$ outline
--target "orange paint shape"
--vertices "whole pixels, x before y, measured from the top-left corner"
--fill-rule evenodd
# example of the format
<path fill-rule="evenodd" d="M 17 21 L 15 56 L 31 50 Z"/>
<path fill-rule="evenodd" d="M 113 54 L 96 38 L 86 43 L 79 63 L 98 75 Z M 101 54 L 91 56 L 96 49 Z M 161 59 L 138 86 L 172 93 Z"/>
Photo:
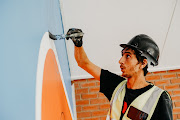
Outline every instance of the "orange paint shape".
<path fill-rule="evenodd" d="M 42 92 L 42 96 L 41 115 L 41 120 L 72 120 L 72 115 L 71 117 L 70 109 L 68 105 L 67 98 L 65 94 L 65 90 L 64 90 L 62 81 L 61 76 L 59 72 L 57 62 L 55 56 L 55 55 L 52 49 L 49 49 L 46 56 L 44 67 L 43 80 Z"/>

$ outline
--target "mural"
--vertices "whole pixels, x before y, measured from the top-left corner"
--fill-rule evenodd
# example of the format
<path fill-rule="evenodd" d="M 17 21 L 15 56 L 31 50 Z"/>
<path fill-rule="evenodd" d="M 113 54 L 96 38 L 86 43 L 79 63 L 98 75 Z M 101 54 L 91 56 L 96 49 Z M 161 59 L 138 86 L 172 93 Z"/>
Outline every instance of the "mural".
<path fill-rule="evenodd" d="M 54 41 L 53 40 L 49 38 L 49 34 L 50 33 L 46 32 L 42 39 L 40 48 L 38 66 L 37 76 L 36 93 L 36 120 L 63 120 L 67 119 L 68 120 L 72 120 L 72 114 L 67 93 L 65 86 L 64 79 L 62 73 L 62 72 L 55 47 Z"/>
<path fill-rule="evenodd" d="M 73 119 L 73 110 L 72 93 L 70 73 L 68 60 L 66 48 L 65 40 L 54 41 L 49 38 L 48 31 L 54 34 L 63 34 L 64 32 L 59 0 L 33 0 L 29 1 L 19 0 L 2 0 L 0 4 L 0 11 L 1 17 L 0 22 L 1 30 L 0 28 L 1 42 L 1 54 L 0 65 L 1 63 L 0 75 L 0 120 L 46 120 L 51 118 L 52 120 L 61 119 L 66 119 L 70 120 Z"/>

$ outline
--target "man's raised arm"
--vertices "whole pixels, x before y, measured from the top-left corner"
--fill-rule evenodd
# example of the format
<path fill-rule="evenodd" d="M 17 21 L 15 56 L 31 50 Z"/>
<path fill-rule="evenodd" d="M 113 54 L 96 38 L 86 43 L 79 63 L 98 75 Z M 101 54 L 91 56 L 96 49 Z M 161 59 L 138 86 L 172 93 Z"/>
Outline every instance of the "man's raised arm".
<path fill-rule="evenodd" d="M 68 38 L 66 37 L 67 39 L 71 38 L 75 46 L 74 49 L 74 55 L 77 63 L 79 67 L 80 67 L 86 71 L 94 77 L 95 79 L 100 80 L 101 68 L 92 63 L 88 58 L 86 54 L 82 45 L 83 41 L 82 42 L 83 35 L 82 30 L 73 28 L 74 29 L 69 29 L 69 31 L 67 33 L 68 36 L 72 36 Z M 73 36 L 73 34 L 75 35 L 76 33 L 76 36 Z"/>

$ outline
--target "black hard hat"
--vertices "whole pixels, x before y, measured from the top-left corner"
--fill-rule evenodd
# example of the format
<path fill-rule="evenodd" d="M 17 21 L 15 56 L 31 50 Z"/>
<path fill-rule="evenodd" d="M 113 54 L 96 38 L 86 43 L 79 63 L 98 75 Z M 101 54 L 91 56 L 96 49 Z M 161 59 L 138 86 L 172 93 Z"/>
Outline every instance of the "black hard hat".
<path fill-rule="evenodd" d="M 120 44 L 121 47 L 126 48 L 124 47 L 129 47 L 134 49 L 140 52 L 141 54 L 141 56 L 143 56 L 147 58 L 148 62 L 149 64 L 150 62 L 150 65 L 156 66 L 158 65 L 159 53 L 159 49 L 157 45 L 153 40 L 153 39 L 148 36 L 144 34 L 139 34 L 141 35 L 138 35 L 134 37 L 126 44 Z"/>

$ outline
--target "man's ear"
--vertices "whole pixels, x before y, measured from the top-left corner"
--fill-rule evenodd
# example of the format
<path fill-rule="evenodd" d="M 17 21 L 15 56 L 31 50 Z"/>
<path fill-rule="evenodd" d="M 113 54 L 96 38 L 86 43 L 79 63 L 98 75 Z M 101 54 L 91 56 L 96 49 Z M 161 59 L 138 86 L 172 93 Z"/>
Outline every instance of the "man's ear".
<path fill-rule="evenodd" d="M 141 69 L 143 69 L 148 63 L 147 59 L 144 59 L 141 65 Z"/>

